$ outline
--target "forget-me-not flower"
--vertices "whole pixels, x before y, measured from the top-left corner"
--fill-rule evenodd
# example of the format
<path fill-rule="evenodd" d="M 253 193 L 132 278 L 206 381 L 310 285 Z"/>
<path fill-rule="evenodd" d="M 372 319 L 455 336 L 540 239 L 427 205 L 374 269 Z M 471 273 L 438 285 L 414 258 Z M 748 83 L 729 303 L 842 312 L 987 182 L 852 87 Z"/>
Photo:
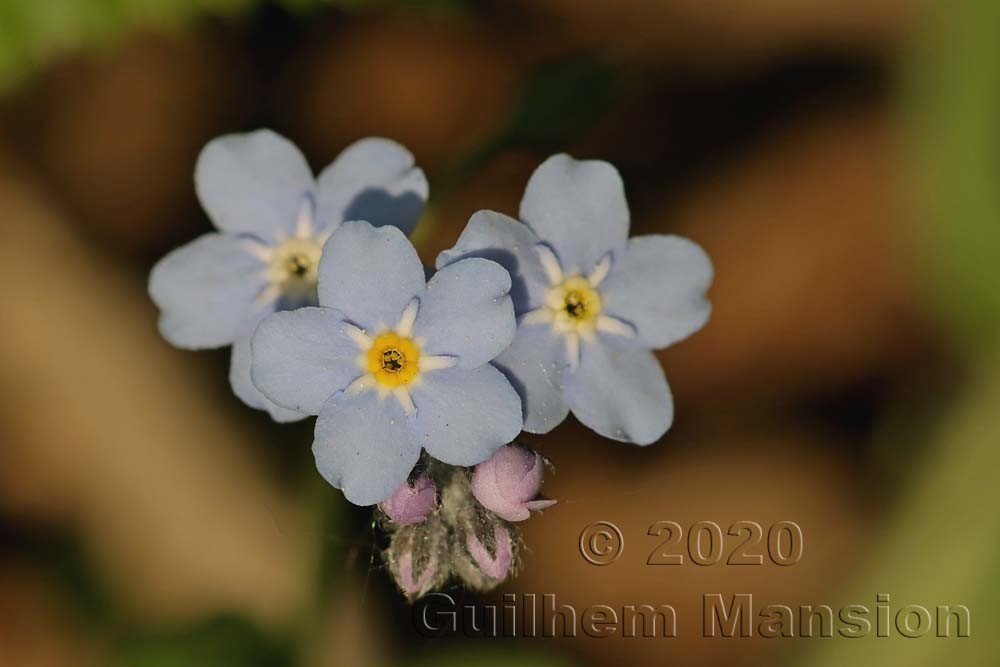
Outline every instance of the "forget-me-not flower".
<path fill-rule="evenodd" d="M 261 394 L 250 381 L 250 336 L 261 319 L 272 312 L 316 304 L 317 268 L 322 248 L 329 235 L 345 220 L 363 218 L 375 225 L 393 225 L 409 233 L 420 216 L 428 194 L 427 180 L 405 148 L 387 139 L 368 138 L 349 146 L 316 179 L 301 153 L 290 141 L 268 130 L 223 136 L 208 143 L 199 156 L 195 171 L 196 189 L 200 202 L 217 229 L 166 255 L 152 270 L 148 290 L 161 311 L 159 326 L 162 335 L 175 346 L 190 349 L 216 348 L 231 345 L 230 381 L 235 394 L 252 408 L 267 409 L 278 422 L 304 418 L 304 414 L 278 406 Z"/>
<path fill-rule="evenodd" d="M 489 210 L 475 213 L 455 246 L 436 259 L 439 269 L 474 256 L 490 258 L 508 268 L 513 280 L 512 295 L 518 320 L 517 336 L 510 347 L 495 360 L 521 394 L 525 413 L 525 430 L 544 434 L 564 420 L 570 410 L 584 425 L 609 438 L 639 444 L 653 443 L 666 432 L 673 420 L 672 397 L 661 366 L 650 349 L 665 347 L 694 333 L 708 321 L 711 308 L 705 294 L 714 276 L 711 262 L 701 247 L 686 239 L 666 234 L 628 238 L 630 216 L 621 179 L 615 167 L 603 161 L 577 161 L 563 154 L 551 157 L 532 174 L 521 203 L 519 221 Z"/>
<path fill-rule="evenodd" d="M 513 341 L 516 324 L 510 295 L 511 277 L 501 265 L 479 257 L 458 261 L 437 272 L 429 281 L 412 245 L 398 229 L 390 226 L 375 228 L 366 222 L 346 222 L 336 229 L 324 247 L 318 270 L 319 306 L 272 314 L 261 322 L 252 339 L 252 380 L 267 397 L 287 409 L 317 415 L 313 448 L 319 473 L 356 505 L 371 505 L 389 498 L 407 478 L 423 449 L 446 465 L 469 466 L 483 462 L 522 430 L 521 401 L 505 375 L 489 363 Z"/>

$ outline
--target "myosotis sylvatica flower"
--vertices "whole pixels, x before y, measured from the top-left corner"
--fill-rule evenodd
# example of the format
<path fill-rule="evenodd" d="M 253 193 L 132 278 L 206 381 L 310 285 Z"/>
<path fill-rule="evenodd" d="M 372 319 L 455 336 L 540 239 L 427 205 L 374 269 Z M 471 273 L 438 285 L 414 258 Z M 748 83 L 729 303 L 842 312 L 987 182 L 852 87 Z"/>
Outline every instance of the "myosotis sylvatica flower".
<path fill-rule="evenodd" d="M 407 237 L 395 227 L 375 228 L 366 222 L 346 222 L 328 240 L 319 264 L 318 300 L 320 305 L 271 315 L 260 323 L 252 340 L 252 380 L 275 404 L 318 417 L 313 448 L 319 472 L 352 502 L 367 506 L 390 498 L 415 467 L 422 449 L 438 461 L 460 467 L 481 463 L 520 432 L 522 423 L 520 398 L 504 375 L 489 362 L 513 340 L 515 325 L 508 272 L 497 263 L 479 258 L 456 262 L 425 282 L 425 271 Z"/>
<path fill-rule="evenodd" d="M 264 130 L 218 138 L 204 148 L 194 171 L 198 197 L 217 229 L 165 256 L 153 269 L 148 290 L 161 311 L 160 332 L 175 346 L 193 349 L 232 346 L 230 380 L 237 397 L 283 422 L 316 414 L 313 451 L 319 473 L 356 505 L 375 505 L 376 522 L 390 537 L 382 557 L 401 591 L 411 600 L 439 588 L 454 577 L 475 590 L 489 590 L 516 572 L 523 551 L 518 523 L 556 502 L 540 496 L 545 459 L 537 452 L 511 442 L 523 430 L 547 433 L 572 411 L 580 421 L 606 437 L 643 444 L 655 441 L 671 426 L 673 403 L 662 369 L 652 351 L 685 338 L 708 322 L 712 265 L 702 249 L 683 237 L 658 235 L 628 239 L 629 212 L 619 174 L 610 164 L 556 155 L 540 166 L 528 182 L 518 220 L 488 210 L 475 213 L 454 248 L 441 254 L 429 280 L 408 238 L 429 194 L 426 178 L 406 149 L 387 139 L 365 139 L 349 147 L 315 179 L 300 151 L 282 137 Z"/>
<path fill-rule="evenodd" d="M 520 208 L 520 221 L 492 211 L 479 211 L 471 219 L 456 246 L 437 257 L 438 268 L 476 256 L 488 257 L 508 267 L 514 281 L 511 292 L 518 318 L 518 332 L 512 346 L 495 360 L 523 397 L 526 430 L 543 434 L 556 426 L 572 411 L 581 422 L 606 437 L 639 444 L 651 444 L 664 434 L 673 421 L 672 397 L 662 369 L 651 349 L 669 346 L 693 333 L 707 323 L 711 308 L 705 295 L 714 275 L 709 258 L 699 246 L 679 236 L 655 235 L 628 238 L 630 216 L 620 175 L 608 162 L 576 160 L 566 155 L 555 155 L 540 166 L 529 180 Z"/>
<path fill-rule="evenodd" d="M 427 180 L 407 150 L 395 142 L 377 138 L 364 139 L 349 147 L 316 178 L 296 146 L 269 130 L 224 136 L 211 141 L 200 154 L 194 174 L 199 200 L 218 231 L 206 234 L 167 255 L 152 269 L 149 292 L 161 310 L 160 331 L 175 346 L 191 349 L 213 348 L 232 345 L 230 379 L 234 393 L 250 406 L 267 410 L 278 422 L 304 418 L 302 413 L 275 405 L 251 384 L 249 339 L 259 321 L 269 313 L 316 304 L 317 269 L 323 244 L 344 220 L 363 218 L 374 225 L 393 225 L 409 233 L 421 214 L 428 191 Z"/>

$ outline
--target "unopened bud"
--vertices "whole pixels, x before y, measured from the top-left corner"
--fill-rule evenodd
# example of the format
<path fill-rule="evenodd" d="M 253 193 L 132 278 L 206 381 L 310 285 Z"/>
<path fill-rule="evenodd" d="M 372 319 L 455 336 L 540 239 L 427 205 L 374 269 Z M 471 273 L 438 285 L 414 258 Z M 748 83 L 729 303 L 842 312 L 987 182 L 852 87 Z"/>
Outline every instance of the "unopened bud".
<path fill-rule="evenodd" d="M 476 466 L 472 476 L 471 485 L 472 492 L 482 505 L 507 521 L 522 521 L 529 518 L 531 510 L 541 510 L 553 505 L 557 501 L 538 498 L 544 466 L 541 455 L 514 444 L 502 447 L 487 461 Z"/>
<path fill-rule="evenodd" d="M 396 524 L 403 526 L 422 522 L 437 506 L 437 490 L 433 481 L 427 475 L 422 475 L 412 482 L 407 481 L 388 499 L 379 504 L 379 508 Z"/>
<path fill-rule="evenodd" d="M 447 579 L 450 573 L 446 558 L 448 547 L 448 530 L 435 515 L 421 523 L 404 526 L 394 533 L 389 546 L 384 555 L 397 585 L 410 600 L 416 599 L 440 587 Z"/>

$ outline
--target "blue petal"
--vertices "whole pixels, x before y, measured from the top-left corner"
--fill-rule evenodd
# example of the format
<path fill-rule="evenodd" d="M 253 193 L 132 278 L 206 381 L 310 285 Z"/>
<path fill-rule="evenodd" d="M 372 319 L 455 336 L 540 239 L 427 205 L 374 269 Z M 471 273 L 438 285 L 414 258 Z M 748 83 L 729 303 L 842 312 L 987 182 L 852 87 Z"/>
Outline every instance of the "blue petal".
<path fill-rule="evenodd" d="M 685 338 L 704 326 L 711 314 L 711 306 L 706 297 L 706 292 L 713 279 L 713 268 L 710 260 L 700 246 L 682 237 L 666 235 L 652 235 L 630 238 L 625 252 L 616 257 L 610 273 L 600 288 L 606 312 L 635 326 L 639 336 L 649 347 L 662 348 Z"/>
<path fill-rule="evenodd" d="M 548 280 L 534 248 L 540 241 L 535 233 L 523 223 L 502 214 L 491 211 L 479 211 L 472 216 L 454 247 L 439 254 L 436 263 L 438 269 L 463 258 L 480 257 L 497 262 L 509 272 L 512 282 L 510 293 L 516 314 L 520 315 L 542 305 L 548 290 Z"/>
<path fill-rule="evenodd" d="M 673 418 L 673 400 L 659 361 L 649 350 L 617 345 L 613 340 L 598 338 L 582 345 L 580 366 L 567 377 L 565 398 L 573 413 L 582 423 L 605 437 L 646 446 L 656 441 L 668 430 Z"/>
<path fill-rule="evenodd" d="M 294 231 L 303 199 L 313 193 L 315 185 L 311 170 L 300 152 L 291 142 L 269 130 L 259 130 L 251 133 L 222 136 L 209 142 L 199 156 L 195 171 L 196 190 L 203 207 L 217 228 L 227 232 L 252 234 L 266 241 L 274 241 L 279 231 Z"/>
<path fill-rule="evenodd" d="M 407 421 L 398 402 L 390 398 L 380 399 L 374 391 L 365 391 L 352 397 L 338 392 L 323 408 L 316 423 L 313 450 L 319 472 L 331 485 L 342 490 L 346 498 L 352 503 L 365 506 L 376 504 L 391 496 L 406 479 L 418 460 L 421 447 L 406 428 Z"/>
<path fill-rule="evenodd" d="M 347 327 L 340 312 L 327 308 L 307 307 L 274 314 L 266 318 L 258 325 L 251 342 L 253 357 L 251 375 L 254 384 L 262 393 L 280 406 L 313 415 L 318 414 L 330 397 L 347 386 L 364 372 L 356 360 L 362 352 L 357 345 L 345 332 Z"/>
<path fill-rule="evenodd" d="M 516 322 L 510 297 L 510 276 L 504 268 L 495 262 L 478 258 L 471 258 L 451 264 L 437 272 L 428 283 L 425 297 L 420 304 L 413 330 L 414 336 L 423 340 L 423 353 L 433 355 L 446 355 L 458 357 L 458 367 L 472 368 L 486 364 L 509 345 L 514 337 Z"/>
<path fill-rule="evenodd" d="M 239 336 L 232 346 L 229 378 L 232 389 L 235 395 L 247 405 L 253 408 L 267 411 L 273 420 L 284 423 L 297 421 L 307 417 L 303 413 L 287 409 L 272 402 L 255 387 L 251 380 L 251 354 L 250 335 Z"/>
<path fill-rule="evenodd" d="M 547 159 L 535 172 L 530 179 L 521 203 L 520 216 L 543 240 L 552 245 L 566 274 L 589 273 L 604 255 L 624 247 L 629 231 L 629 212 L 621 178 L 614 166 L 602 161 L 577 161 L 563 153 Z"/>
<path fill-rule="evenodd" d="M 428 195 L 428 183 L 422 170 L 414 166 L 414 158 L 408 150 L 396 142 L 380 138 L 369 138 L 358 141 L 347 148 L 319 175 L 317 193 L 317 224 L 320 229 L 330 228 L 348 220 L 365 220 L 375 226 L 394 225 L 409 235 L 421 214 Z"/>
<path fill-rule="evenodd" d="M 553 332 L 551 325 L 520 325 L 512 345 L 498 356 L 493 362 L 507 377 L 522 399 L 524 419 L 524 430 L 533 433 L 547 433 L 561 423 L 568 415 L 568 408 L 563 398 L 563 384 L 567 358 L 564 338 Z"/>
<path fill-rule="evenodd" d="M 348 319 L 374 334 L 384 328 L 394 327 L 411 299 L 423 297 L 426 287 L 424 269 L 412 245 L 398 228 L 391 226 L 375 228 L 366 222 L 347 222 L 337 228 L 325 245 L 318 269 L 319 281 L 318 292 L 320 305 L 340 310 Z"/>
<path fill-rule="evenodd" d="M 470 370 L 456 368 L 427 372 L 421 375 L 422 382 L 410 391 L 417 411 L 411 422 L 411 429 L 417 441 L 435 458 L 450 465 L 471 466 L 486 460 L 500 447 L 512 441 L 520 432 L 522 423 L 520 398 L 500 371 L 489 364 Z"/>
<path fill-rule="evenodd" d="M 177 347 L 192 349 L 215 348 L 233 343 L 256 309 L 255 299 L 266 285 L 263 262 L 248 252 L 237 238 L 211 232 L 167 254 L 152 269 L 148 287 L 151 298 L 161 310 L 159 325 L 162 335 Z"/>

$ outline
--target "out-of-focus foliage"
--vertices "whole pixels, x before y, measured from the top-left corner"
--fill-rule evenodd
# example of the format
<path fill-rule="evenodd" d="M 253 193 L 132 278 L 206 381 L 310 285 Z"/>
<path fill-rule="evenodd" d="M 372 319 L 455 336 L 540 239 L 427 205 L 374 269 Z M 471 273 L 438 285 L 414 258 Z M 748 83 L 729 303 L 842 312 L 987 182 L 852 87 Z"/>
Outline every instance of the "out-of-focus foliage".
<path fill-rule="evenodd" d="M 1000 398 L 1000 367 L 996 334 L 1000 316 L 1000 159 L 1000 46 L 994 30 L 1000 23 L 1000 6 L 993 0 L 978 0 L 967 3 L 942 5 L 932 17 L 934 27 L 910 60 L 910 107 L 920 186 L 915 198 L 923 215 L 919 232 L 923 255 L 933 268 L 931 285 L 945 320 L 969 359 L 972 379 L 934 435 L 911 482 L 896 503 L 895 520 L 873 552 L 870 567 L 854 589 L 852 602 L 871 600 L 878 593 L 892 594 L 891 616 L 910 602 L 927 606 L 965 604 L 970 610 L 972 639 L 907 639 L 894 632 L 887 638 L 832 642 L 820 647 L 813 659 L 798 662 L 813 667 L 865 664 L 924 666 L 948 664 L 992 665 L 1000 648 L 1000 638 L 989 630 L 998 623 L 997 599 L 1000 576 L 1000 497 L 994 473 L 1000 466 L 1000 419 L 995 408 Z M 897 452 L 910 452 L 907 442 L 898 442 Z M 906 428 L 887 436 L 904 440 Z"/>
<path fill-rule="evenodd" d="M 932 629 L 927 636 L 915 639 L 904 638 L 892 627 L 889 638 L 877 638 L 873 632 L 863 639 L 846 641 L 840 638 L 812 646 L 816 653 L 795 663 L 809 667 L 839 667 L 843 665 L 873 664 L 914 667 L 945 665 L 990 665 L 1000 649 L 997 635 L 988 631 L 999 621 L 996 605 L 1000 575 L 1000 516 L 996 510 L 1000 500 L 994 473 L 1000 465 L 1000 450 L 996 445 L 1000 432 L 995 405 L 1000 401 L 1000 365 L 995 357 L 982 365 L 980 381 L 967 387 L 962 402 L 939 429 L 908 487 L 899 498 L 884 535 L 865 556 L 866 572 L 844 596 L 844 604 L 866 604 L 871 608 L 877 594 L 890 594 L 890 625 L 895 624 L 896 612 L 910 604 L 920 604 L 934 613 L 937 605 L 965 605 L 971 611 L 970 638 L 955 637 L 941 638 L 932 636 L 942 628 Z"/>
<path fill-rule="evenodd" d="M 592 124 L 615 101 L 616 73 L 608 67 L 588 59 L 570 59 L 549 64 L 539 69 L 526 89 L 521 104 L 504 136 L 511 143 L 521 142 L 548 152 L 556 150 Z"/>
<path fill-rule="evenodd" d="M 659 664 L 662 642 L 597 642 L 585 636 L 564 645 L 450 639 L 406 643 L 410 620 L 377 559 L 378 533 L 316 475 L 307 448 L 310 426 L 267 429 L 262 420 L 208 396 L 231 398 L 213 355 L 176 355 L 154 336 L 153 313 L 136 305 L 146 265 L 127 266 L 121 247 L 157 248 L 184 238 L 184 212 L 197 206 L 188 181 L 197 150 L 210 133 L 261 121 L 300 129 L 317 161 L 332 155 L 364 128 L 402 138 L 433 167 L 436 211 L 417 229 L 431 256 L 451 243 L 477 207 L 515 213 L 527 176 L 548 151 L 607 158 L 648 177 L 638 184 L 634 220 L 643 232 L 683 232 L 706 246 L 719 269 L 712 326 L 664 358 L 687 423 L 651 452 L 622 452 L 572 427 L 544 443 L 561 473 L 552 483 L 563 514 L 528 538 L 536 547 L 518 585 L 581 603 L 692 600 L 708 590 L 742 591 L 746 581 L 775 600 L 833 603 L 841 569 L 860 574 L 842 601 L 872 604 L 876 593 L 891 592 L 894 611 L 907 603 L 969 605 L 975 642 L 951 639 L 810 642 L 788 664 L 989 664 L 998 642 L 982 630 L 994 624 L 1000 567 L 994 472 L 998 464 L 1000 365 L 984 363 L 1000 309 L 1000 189 L 1000 44 L 993 37 L 1000 13 L 994 0 L 941 4 L 932 37 L 911 63 L 910 111 L 920 164 L 924 246 L 937 271 L 922 273 L 977 376 L 953 407 L 938 399 L 950 386 L 934 384 L 935 410 L 915 419 L 913 405 L 899 401 L 907 429 L 883 428 L 897 488 L 866 461 L 868 430 L 853 419 L 876 399 L 854 385 L 883 377 L 901 383 L 939 361 L 913 321 L 930 303 L 903 274 L 894 193 L 896 124 L 881 99 L 851 112 L 826 66 L 768 74 L 761 56 L 795 45 L 841 39 L 848 29 L 894 55 L 896 42 L 884 36 L 902 25 L 888 1 L 846 3 L 830 0 L 774 12 L 707 0 L 612 3 L 580 1 L 490 3 L 455 22 L 421 22 L 418 15 L 471 7 L 477 0 L 0 0 L 0 93 L 60 55 L 84 47 L 108 52 L 107 63 L 73 69 L 43 94 L 21 100 L 39 128 L 11 113 L 23 147 L 18 170 L 41 165 L 38 180 L 69 202 L 67 220 L 44 220 L 7 203 L 6 279 L 15 286 L 6 343 L 8 409 L 5 470 L 65 533 L 15 533 L 16 553 L 54 582 L 108 663 L 143 667 L 347 664 L 373 667 L 406 661 L 415 667 L 564 667 L 564 649 L 589 663 Z M 811 555 L 801 568 L 740 580 L 733 568 L 706 568 L 701 577 L 652 578 L 648 568 L 623 564 L 596 573 L 574 553 L 580 524 L 618 510 L 638 536 L 652 518 L 720 519 L 730 510 L 760 518 L 789 508 L 806 527 Z M 276 77 L 303 93 L 221 86 L 233 64 L 208 50 L 156 45 L 136 27 L 171 32 L 221 18 L 237 39 L 231 57 L 245 69 L 274 58 Z M 665 650 L 680 664 L 714 663 L 753 654 L 744 642 L 699 642 L 690 628 Z M 822 428 L 767 430 L 744 414 L 795 425 L 801 399 L 820 395 L 823 417 L 858 430 L 831 438 Z M 288 495 L 252 463 L 262 451 L 286 472 L 308 464 Z M 808 90 L 830 91 L 824 114 L 787 111 Z M 62 642 L 58 623 L 23 613 L 20 599 L 7 608 Z M 640 70 L 613 57 L 623 50 L 671 68 Z M 68 239 L 72 231 L 100 230 L 93 248 Z M 191 117 L 146 113 L 176 100 Z M 133 381 L 138 374 L 156 388 L 156 409 Z M 760 142 L 730 141 L 742 128 L 768 134 Z M 72 189 L 93 194 L 94 207 L 73 206 Z M 857 484 L 857 470 L 880 480 L 877 490 Z M 147 62 L 116 45 L 134 40 Z M 145 423 L 186 425 L 146 434 Z M 299 573 L 319 571 L 300 595 Z M 71 345 L 46 332 L 74 329 Z M 200 46 L 220 32 L 215 27 L 194 36 Z M 63 507 L 88 520 L 75 530 Z M 566 28 L 589 22 L 582 42 Z M 853 36 L 839 46 L 862 58 Z M 271 48 L 294 33 L 294 49 Z M 657 10 L 686 20 L 650 20 Z M 671 170 L 649 168 L 669 154 Z M 60 258 L 55 272 L 43 260 L 51 252 Z M 474 128 L 452 134 L 454 118 Z M 49 402 L 62 406 L 59 419 L 50 418 Z M 136 481 L 134 469 L 157 471 Z M 767 662 L 789 658 L 760 652 Z"/>
<path fill-rule="evenodd" d="M 173 29 L 202 14 L 234 17 L 253 10 L 263 3 L 259 0 L 3 0 L 0 4 L 0 91 L 8 89 L 33 70 L 58 53 L 78 47 L 101 47 L 112 43 L 127 31 L 139 27 Z M 431 6 L 459 6 L 464 0 L 273 0 L 288 9 L 301 11 L 325 7 L 335 7 L 351 10 L 374 4 L 387 4 Z"/>
<path fill-rule="evenodd" d="M 514 148 L 531 148 L 543 153 L 557 151 L 594 125 L 615 101 L 618 92 L 615 70 L 588 57 L 568 57 L 543 64 L 527 83 L 506 125 L 492 138 L 460 164 L 457 176 L 466 175 L 506 150 Z"/>
<path fill-rule="evenodd" d="M 921 211 L 926 254 L 934 270 L 933 286 L 942 311 L 963 343 L 958 348 L 976 353 L 995 343 L 1000 314 L 1000 175 L 1000 57 L 1000 44 L 995 31 L 1000 22 L 1000 5 L 992 0 L 978 0 L 964 3 L 945 3 L 934 14 L 933 26 L 915 53 L 910 69 L 910 105 L 912 133 L 919 170 L 917 210 Z"/>
<path fill-rule="evenodd" d="M 495 645 L 485 646 L 481 644 L 459 649 L 450 649 L 434 652 L 429 658 L 416 661 L 414 667 L 568 667 L 574 663 L 563 657 L 558 657 L 547 651 L 535 651 L 522 647 L 497 648 Z"/>
<path fill-rule="evenodd" d="M 133 636 L 124 641 L 121 650 L 121 664 L 131 667 L 173 667 L 183 665 L 206 667 L 281 667 L 295 664 L 294 652 L 290 644 L 264 636 L 255 627 L 244 620 L 234 617 L 220 617 L 176 632 L 146 633 Z"/>
<path fill-rule="evenodd" d="M 48 0 L 42 3 L 31 0 L 5 0 L 0 6 L 0 89 L 10 87 L 28 72 L 58 52 L 81 46 L 105 44 L 137 25 L 158 26 L 174 26 L 201 12 L 232 13 L 255 4 L 256 0 L 91 0 L 84 2 L 77 0 Z"/>

